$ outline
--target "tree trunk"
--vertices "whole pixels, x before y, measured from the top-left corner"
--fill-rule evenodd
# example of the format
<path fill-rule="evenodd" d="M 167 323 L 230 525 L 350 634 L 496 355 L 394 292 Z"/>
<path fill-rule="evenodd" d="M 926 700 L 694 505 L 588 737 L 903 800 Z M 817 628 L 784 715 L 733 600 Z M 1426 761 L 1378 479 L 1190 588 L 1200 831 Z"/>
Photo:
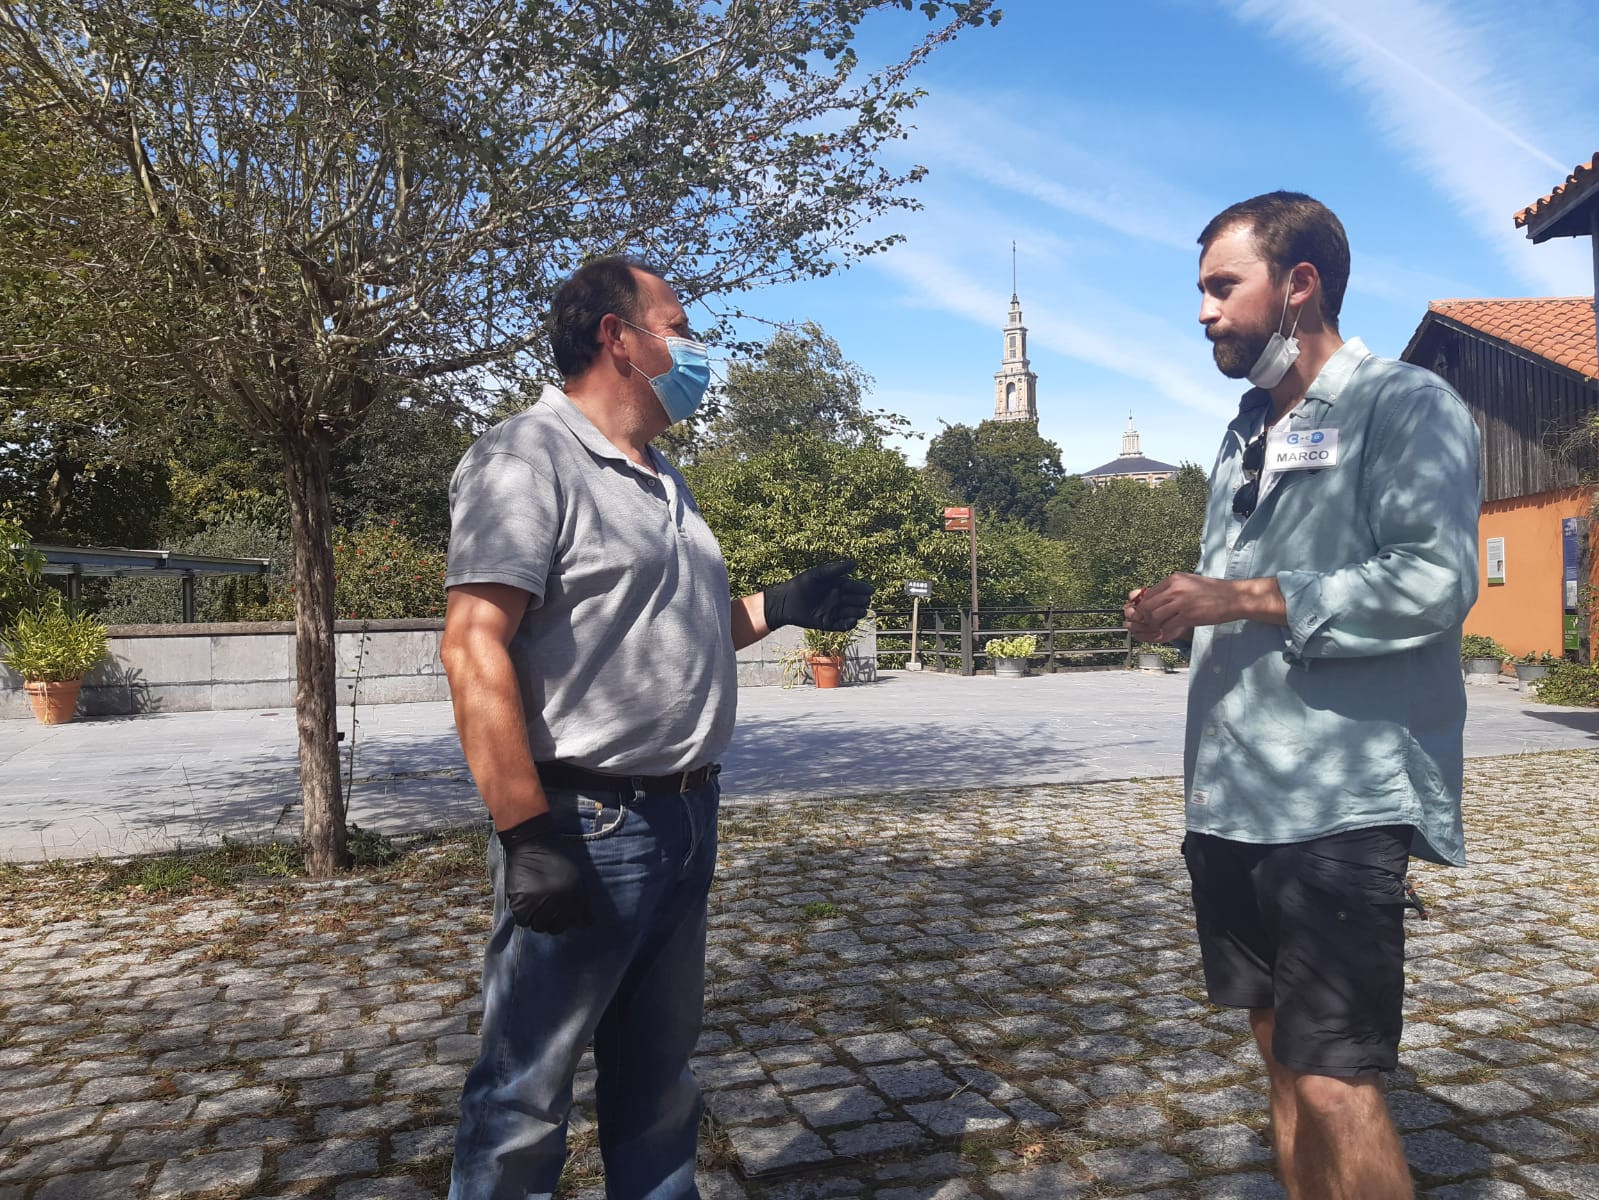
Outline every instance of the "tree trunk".
<path fill-rule="evenodd" d="M 288 487 L 293 555 L 293 592 L 296 635 L 296 710 L 303 817 L 303 838 L 306 869 L 313 878 L 329 878 L 348 864 L 345 813 L 341 789 L 338 745 L 331 502 L 329 488 L 329 447 L 313 436 L 295 435 L 281 443 Z"/>

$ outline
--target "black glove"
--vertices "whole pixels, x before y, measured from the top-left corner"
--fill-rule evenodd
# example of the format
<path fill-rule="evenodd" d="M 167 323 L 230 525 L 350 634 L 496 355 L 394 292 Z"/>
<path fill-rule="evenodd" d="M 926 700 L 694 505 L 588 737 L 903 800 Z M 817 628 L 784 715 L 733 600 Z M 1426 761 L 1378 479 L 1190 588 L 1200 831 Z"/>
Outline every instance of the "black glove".
<path fill-rule="evenodd" d="M 541 933 L 557 934 L 572 926 L 591 924 L 589 906 L 578 866 L 561 847 L 553 831 L 551 814 L 544 812 L 497 834 L 504 853 L 504 888 L 507 903 L 517 923 Z"/>
<path fill-rule="evenodd" d="M 790 624 L 808 628 L 833 631 L 850 630 L 866 615 L 873 589 L 870 584 L 848 576 L 858 566 L 855 559 L 840 559 L 802 572 L 786 582 L 764 589 L 765 620 L 770 631 Z"/>

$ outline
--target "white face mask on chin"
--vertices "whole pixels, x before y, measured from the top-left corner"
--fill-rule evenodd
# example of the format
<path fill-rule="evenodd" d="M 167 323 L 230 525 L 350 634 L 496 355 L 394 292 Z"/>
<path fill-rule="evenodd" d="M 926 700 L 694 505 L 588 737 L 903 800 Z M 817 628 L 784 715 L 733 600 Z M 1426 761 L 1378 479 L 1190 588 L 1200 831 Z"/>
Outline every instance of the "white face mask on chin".
<path fill-rule="evenodd" d="M 1285 294 L 1283 312 L 1279 322 L 1279 330 L 1273 333 L 1246 378 L 1256 386 L 1268 390 L 1279 384 L 1300 355 L 1300 347 L 1295 335 L 1300 313 L 1296 313 L 1294 324 L 1286 338 L 1281 331 L 1282 321 L 1286 319 L 1288 297 L 1292 289 L 1292 280 L 1290 276 L 1289 289 Z"/>

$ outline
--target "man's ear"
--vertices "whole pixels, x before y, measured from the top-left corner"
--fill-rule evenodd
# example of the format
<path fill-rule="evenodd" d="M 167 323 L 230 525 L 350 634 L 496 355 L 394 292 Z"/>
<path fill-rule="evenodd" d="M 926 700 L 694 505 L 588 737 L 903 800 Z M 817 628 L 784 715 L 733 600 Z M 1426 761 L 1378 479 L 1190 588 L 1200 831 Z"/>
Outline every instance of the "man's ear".
<path fill-rule="evenodd" d="M 1315 311 L 1320 313 L 1319 300 L 1321 288 L 1319 272 L 1315 266 L 1308 262 L 1300 262 L 1291 269 L 1288 302 L 1290 308 L 1297 311 L 1315 302 Z"/>
<path fill-rule="evenodd" d="M 596 335 L 597 350 L 602 354 L 610 356 L 614 361 L 619 355 L 626 361 L 631 361 L 622 342 L 622 337 L 626 327 L 622 320 L 614 314 L 605 314 L 598 325 Z"/>

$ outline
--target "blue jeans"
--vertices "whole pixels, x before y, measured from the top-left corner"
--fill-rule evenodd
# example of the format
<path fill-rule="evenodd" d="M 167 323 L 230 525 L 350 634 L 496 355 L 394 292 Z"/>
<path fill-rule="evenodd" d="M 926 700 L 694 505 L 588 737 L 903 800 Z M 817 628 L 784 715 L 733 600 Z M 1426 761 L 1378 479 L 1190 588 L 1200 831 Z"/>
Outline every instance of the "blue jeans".
<path fill-rule="evenodd" d="M 714 777 L 696 792 L 634 795 L 558 789 L 547 791 L 556 828 L 578 848 L 595 923 L 551 936 L 518 926 L 505 906 L 500 845 L 490 837 L 490 873 L 495 892 L 495 922 L 485 954 L 481 1053 L 464 1084 L 449 1200 L 542 1200 L 553 1193 L 563 1165 L 573 1079 L 580 1057 L 592 1040 L 597 1071 L 597 1123 L 609 1200 L 698 1200 L 694 1176 L 701 1096 L 688 1064 L 702 1024 L 707 900 L 715 866 L 720 786 Z"/>

